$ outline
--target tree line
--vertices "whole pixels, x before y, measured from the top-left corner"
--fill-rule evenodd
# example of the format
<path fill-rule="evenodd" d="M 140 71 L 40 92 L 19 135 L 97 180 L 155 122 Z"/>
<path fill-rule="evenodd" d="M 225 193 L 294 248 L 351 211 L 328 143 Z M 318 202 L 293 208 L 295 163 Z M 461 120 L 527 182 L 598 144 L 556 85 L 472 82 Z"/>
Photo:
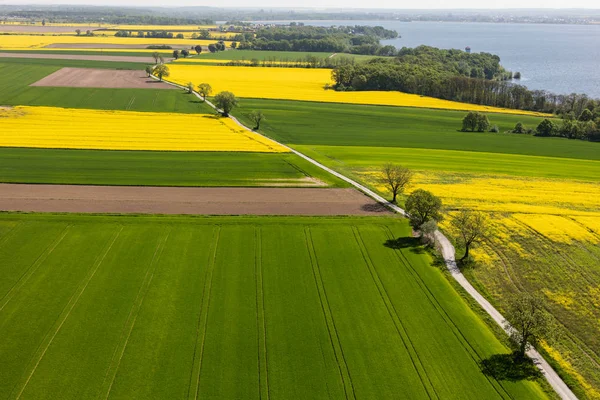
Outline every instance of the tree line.
<path fill-rule="evenodd" d="M 397 32 L 380 27 L 358 26 L 320 27 L 297 25 L 259 28 L 254 34 L 245 33 L 237 35 L 234 39 L 240 42 L 238 48 L 253 50 L 326 52 L 378 55 L 395 55 L 396 49 L 392 46 L 381 46 L 380 39 L 389 39 L 399 37 Z"/>
<path fill-rule="evenodd" d="M 550 119 L 546 118 L 535 127 L 528 127 L 520 122 L 516 123 L 515 127 L 505 133 L 524 134 L 532 134 L 536 136 L 547 137 L 560 137 L 592 141 L 600 141 L 600 105 L 593 101 L 588 103 L 588 107 L 583 110 L 576 119 L 573 113 L 564 114 L 560 120 Z M 477 112 L 470 112 L 462 119 L 462 132 L 488 132 L 499 133 L 498 125 L 492 125 L 489 120 L 487 115 Z"/>
<path fill-rule="evenodd" d="M 402 48 L 394 58 L 368 60 L 364 63 L 337 67 L 332 73 L 335 90 L 366 90 L 399 91 L 450 100 L 483 105 L 548 113 L 565 114 L 573 112 L 578 116 L 590 101 L 599 102 L 581 94 L 560 95 L 541 90 L 530 90 L 524 86 L 509 81 L 513 75 L 502 67 L 498 56 L 487 53 L 469 53 L 459 50 L 444 50 L 426 46 L 420 46 L 413 49 Z"/>

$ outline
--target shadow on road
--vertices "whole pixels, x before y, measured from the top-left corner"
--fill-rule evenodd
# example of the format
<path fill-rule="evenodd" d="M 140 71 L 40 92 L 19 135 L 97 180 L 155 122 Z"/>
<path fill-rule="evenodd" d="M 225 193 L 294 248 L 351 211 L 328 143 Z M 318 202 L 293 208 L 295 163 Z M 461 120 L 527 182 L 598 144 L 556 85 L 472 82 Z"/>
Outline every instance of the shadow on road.
<path fill-rule="evenodd" d="M 535 380 L 541 377 L 541 373 L 532 360 L 528 358 L 524 359 L 520 359 L 513 354 L 496 354 L 480 362 L 480 368 L 484 374 L 493 377 L 498 380 L 505 380 L 513 382 L 523 380 Z"/>

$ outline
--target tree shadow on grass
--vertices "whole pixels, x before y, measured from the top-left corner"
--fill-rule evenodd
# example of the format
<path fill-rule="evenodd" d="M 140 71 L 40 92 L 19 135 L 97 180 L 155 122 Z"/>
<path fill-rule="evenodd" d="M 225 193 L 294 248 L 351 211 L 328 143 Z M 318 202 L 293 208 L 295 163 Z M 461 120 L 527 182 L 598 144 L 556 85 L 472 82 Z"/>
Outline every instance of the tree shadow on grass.
<path fill-rule="evenodd" d="M 496 354 L 480 362 L 480 368 L 484 374 L 493 377 L 498 380 L 504 380 L 514 382 L 524 380 L 535 380 L 543 376 L 542 374 L 533 361 L 528 358 L 522 359 L 513 354 Z"/>
<path fill-rule="evenodd" d="M 366 203 L 368 204 L 364 204 L 360 207 L 362 211 L 377 213 L 388 213 L 389 209 L 384 205 L 380 203 Z"/>
<path fill-rule="evenodd" d="M 423 254 L 425 251 L 421 243 L 419 238 L 411 237 L 399 237 L 401 238 L 387 240 L 384 244 L 384 246 L 392 249 L 399 250 L 409 248 L 412 253 L 419 254 Z"/>

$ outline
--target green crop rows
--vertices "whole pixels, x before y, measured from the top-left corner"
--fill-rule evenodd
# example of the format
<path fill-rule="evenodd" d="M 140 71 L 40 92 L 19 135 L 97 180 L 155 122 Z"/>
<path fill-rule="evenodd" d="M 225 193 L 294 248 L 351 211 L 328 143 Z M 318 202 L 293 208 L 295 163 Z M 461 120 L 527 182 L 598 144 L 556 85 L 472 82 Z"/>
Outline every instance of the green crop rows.
<path fill-rule="evenodd" d="M 498 381 L 480 372 L 480 360 L 507 351 L 462 300 L 414 242 L 406 223 L 396 219 L 362 219 L 260 218 L 25 216 L 5 215 L 0 218 L 0 388 L 3 398 L 43 399 L 132 398 L 270 398 L 274 399 L 355 398 L 359 399 L 426 398 L 488 399 L 545 397 L 536 382 Z"/>

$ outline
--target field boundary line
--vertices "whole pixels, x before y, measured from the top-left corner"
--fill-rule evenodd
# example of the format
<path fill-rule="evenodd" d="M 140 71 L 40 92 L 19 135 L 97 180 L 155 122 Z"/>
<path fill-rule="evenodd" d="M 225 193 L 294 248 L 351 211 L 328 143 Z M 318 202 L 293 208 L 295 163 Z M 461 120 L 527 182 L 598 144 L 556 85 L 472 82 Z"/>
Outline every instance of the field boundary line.
<path fill-rule="evenodd" d="M 267 341 L 266 314 L 264 304 L 264 289 L 262 269 L 262 236 L 260 227 L 255 227 L 255 265 L 256 287 L 257 324 L 258 332 L 258 352 L 259 392 L 261 399 L 270 399 L 270 391 L 268 381 L 268 362 Z"/>
<path fill-rule="evenodd" d="M 16 396 L 16 400 L 20 398 L 52 343 L 60 331 L 86 289 L 115 243 L 123 230 L 122 225 L 119 230 L 115 233 L 102 253 L 98 256 L 91 269 L 75 291 L 54 324 L 56 328 L 49 330 L 45 337 L 38 347 L 36 354 L 43 345 L 43 349 L 37 358 L 35 353 L 31 360 L 37 359 L 26 380 Z M 13 393 L 16 389 L 16 384 Z"/>
<path fill-rule="evenodd" d="M 67 225 L 61 232 L 58 238 L 47 247 L 25 271 L 6 294 L 0 300 L 2 303 L 0 307 L 1 312 L 7 304 L 11 301 L 14 296 L 14 293 L 24 285 L 62 241 L 67 235 L 72 225 Z"/>
<path fill-rule="evenodd" d="M 170 228 L 163 236 L 158 243 L 151 261 L 137 295 L 124 326 L 122 334 L 118 341 L 121 341 L 123 334 L 127 333 L 122 344 L 117 343 L 113 355 L 111 362 L 105 376 L 99 396 L 105 391 L 104 399 L 108 399 L 118 372 L 122 358 L 124 354 L 136 322 L 138 316 L 144 300 L 153 279 L 157 266 L 170 234 Z M 118 355 L 118 359 L 114 358 Z"/>
<path fill-rule="evenodd" d="M 398 249 L 393 249 L 398 259 L 406 268 L 409 274 L 420 289 L 425 297 L 447 326 L 451 332 L 477 367 L 479 366 L 479 361 L 484 359 L 471 344 L 462 331 L 453 320 L 440 302 L 431 291 L 427 285 L 403 252 Z M 513 398 L 504 386 L 495 378 L 484 374 L 484 376 L 491 386 L 501 398 Z M 388 239 L 393 240 L 394 236 L 389 227 L 385 225 L 384 229 L 388 232 Z"/>
<path fill-rule="evenodd" d="M 208 316 L 210 304 L 210 299 L 214 268 L 216 261 L 221 229 L 218 225 L 215 234 L 215 238 L 212 245 L 213 246 L 207 269 L 205 274 L 204 289 L 200 306 L 200 311 L 198 319 L 196 344 L 195 344 L 192 370 L 190 374 L 190 383 L 188 387 L 188 399 L 197 399 L 200 386 L 200 378 L 202 367 L 202 361 L 204 353 L 204 348 L 208 322 Z M 193 398 L 191 390 L 193 383 L 194 389 Z M 195 382 L 191 381 L 195 378 Z"/>
<path fill-rule="evenodd" d="M 353 234 L 367 268 L 384 304 L 400 338 L 408 354 L 412 364 L 419 377 L 422 384 L 430 399 L 433 398 L 439 399 L 435 389 L 417 352 L 412 341 L 405 328 L 400 318 L 378 273 L 375 268 L 372 260 L 370 256 L 358 229 L 356 226 L 352 226 Z"/>
<path fill-rule="evenodd" d="M 457 282 L 482 308 L 508 335 L 513 331 L 512 326 L 506 324 L 506 320 L 498 310 L 483 296 L 475 288 L 462 273 L 458 267 L 455 258 L 455 250 L 449 239 L 438 229 L 435 233 L 435 237 L 440 246 L 440 251 L 450 274 Z M 278 143 L 300 157 L 327 172 L 348 183 L 355 188 L 404 217 L 408 217 L 408 213 L 397 205 L 392 203 L 365 186 L 326 166 L 306 155 L 280 142 L 252 130 L 243 124 L 236 118 L 230 115 L 231 119 L 241 127 Z M 552 367 L 535 348 L 531 348 L 527 354 L 546 378 L 558 395 L 564 400 L 578 400 L 576 396 Z M 166 83 L 184 90 L 187 88 L 175 83 L 162 80 Z M 217 107 L 209 101 L 205 100 L 207 105 L 218 111 Z M 194 96 L 203 99 L 197 92 L 193 91 Z M 152 79 L 159 80 L 155 76 L 151 75 Z"/>
<path fill-rule="evenodd" d="M 337 363 L 340 376 L 346 399 L 356 399 L 354 387 L 348 366 L 346 362 L 343 350 L 335 324 L 332 311 L 328 301 L 317 258 L 311 233 L 309 227 L 305 227 L 304 231 L 305 235 L 305 241 L 309 255 L 316 287 L 324 316 L 330 340 Z"/>

